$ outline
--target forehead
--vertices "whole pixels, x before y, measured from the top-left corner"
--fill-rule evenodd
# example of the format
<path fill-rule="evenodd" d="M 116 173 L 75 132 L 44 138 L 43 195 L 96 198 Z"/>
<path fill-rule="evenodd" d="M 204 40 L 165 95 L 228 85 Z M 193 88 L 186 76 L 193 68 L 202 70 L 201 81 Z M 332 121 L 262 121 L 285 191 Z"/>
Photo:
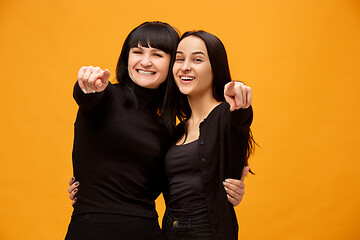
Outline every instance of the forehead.
<path fill-rule="evenodd" d="M 201 39 L 195 36 L 190 36 L 181 40 L 178 46 L 177 51 L 183 52 L 184 53 L 188 53 L 201 52 L 207 55 L 207 49 L 204 41 Z"/>
<path fill-rule="evenodd" d="M 166 52 L 160 49 L 151 47 L 150 45 L 144 46 L 143 47 L 140 43 L 136 46 L 130 48 L 132 49 L 136 48 L 137 49 L 141 49 L 148 50 L 153 52 L 160 51 L 165 53 Z"/>

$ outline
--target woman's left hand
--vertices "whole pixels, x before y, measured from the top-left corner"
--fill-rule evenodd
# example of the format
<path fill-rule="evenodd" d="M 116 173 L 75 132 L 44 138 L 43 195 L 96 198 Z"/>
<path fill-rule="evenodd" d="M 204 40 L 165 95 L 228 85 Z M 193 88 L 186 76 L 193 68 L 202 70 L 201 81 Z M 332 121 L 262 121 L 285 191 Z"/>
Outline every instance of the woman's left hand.
<path fill-rule="evenodd" d="M 229 202 L 235 206 L 239 205 L 242 200 L 245 190 L 244 180 L 249 171 L 249 166 L 245 166 L 242 172 L 242 176 L 240 180 L 234 179 L 226 179 L 225 182 L 223 182 L 224 187 L 226 191 L 228 199 Z"/>
<path fill-rule="evenodd" d="M 245 109 L 249 107 L 251 105 L 252 101 L 252 89 L 244 84 L 244 83 L 236 81 L 232 81 L 228 83 L 227 83 L 224 88 L 224 95 L 225 99 L 230 106 L 230 111 L 233 111 L 241 108 Z"/>

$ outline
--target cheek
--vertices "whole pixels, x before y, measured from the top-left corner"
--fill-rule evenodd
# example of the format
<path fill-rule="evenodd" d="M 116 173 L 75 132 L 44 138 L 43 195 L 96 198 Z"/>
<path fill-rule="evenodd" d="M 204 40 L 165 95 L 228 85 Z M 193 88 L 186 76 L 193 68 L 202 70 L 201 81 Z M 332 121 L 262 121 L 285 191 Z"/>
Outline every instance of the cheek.
<path fill-rule="evenodd" d="M 133 66 L 134 67 L 136 61 L 134 57 L 130 56 L 129 55 L 128 62 L 128 67 L 130 70 Z"/>
<path fill-rule="evenodd" d="M 160 61 L 159 63 L 159 67 L 158 69 L 162 75 L 166 75 L 167 77 L 169 70 L 170 61 L 164 60 L 166 61 Z"/>
<path fill-rule="evenodd" d="M 165 63 L 166 64 L 162 64 L 160 69 L 158 69 L 160 73 L 160 75 L 164 76 L 165 78 L 168 74 L 169 70 L 169 65 Z"/>
<path fill-rule="evenodd" d="M 134 68 L 136 65 L 136 59 L 135 57 L 130 55 L 128 59 L 128 74 L 130 78 L 134 81 L 135 80 L 134 73 L 135 75 L 134 71 L 135 72 Z"/>
<path fill-rule="evenodd" d="M 162 71 L 164 75 L 168 75 L 169 69 L 169 63 L 164 63 L 162 69 Z"/>
<path fill-rule="evenodd" d="M 177 73 L 181 67 L 180 64 L 176 63 L 174 63 L 172 70 L 173 75 L 176 76 Z"/>
<path fill-rule="evenodd" d="M 209 79 L 210 84 L 212 84 L 213 78 L 213 73 L 211 67 L 212 66 L 208 66 L 207 70 L 206 68 L 206 73 L 205 73 L 207 78 Z"/>

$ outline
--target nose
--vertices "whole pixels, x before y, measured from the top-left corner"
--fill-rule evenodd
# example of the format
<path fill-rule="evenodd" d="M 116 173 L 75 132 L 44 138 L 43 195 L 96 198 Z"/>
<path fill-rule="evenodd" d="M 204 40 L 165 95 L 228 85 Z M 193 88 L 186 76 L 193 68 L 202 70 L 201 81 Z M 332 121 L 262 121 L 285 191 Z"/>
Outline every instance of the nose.
<path fill-rule="evenodd" d="M 142 66 L 146 67 L 150 67 L 152 66 L 152 62 L 150 57 L 146 55 L 144 55 L 140 62 Z"/>
<path fill-rule="evenodd" d="M 188 61 L 184 61 L 181 67 L 181 70 L 184 72 L 189 72 L 191 70 L 191 66 L 189 65 Z"/>

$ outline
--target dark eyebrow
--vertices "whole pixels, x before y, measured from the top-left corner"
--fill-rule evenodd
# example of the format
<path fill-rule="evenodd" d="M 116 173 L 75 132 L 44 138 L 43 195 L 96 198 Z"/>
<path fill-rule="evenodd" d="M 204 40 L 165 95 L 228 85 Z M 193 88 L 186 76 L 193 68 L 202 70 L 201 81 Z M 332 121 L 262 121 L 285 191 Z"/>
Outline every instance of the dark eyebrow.
<path fill-rule="evenodd" d="M 199 51 L 195 51 L 197 52 L 193 52 L 192 55 L 200 54 L 206 56 L 203 52 Z M 182 53 L 184 52 L 180 51 L 175 52 L 178 54 L 179 53 L 180 54 L 184 54 Z"/>
<path fill-rule="evenodd" d="M 193 52 L 192 55 L 201 54 L 205 56 L 206 56 L 203 52 L 199 51 L 195 52 Z"/>

